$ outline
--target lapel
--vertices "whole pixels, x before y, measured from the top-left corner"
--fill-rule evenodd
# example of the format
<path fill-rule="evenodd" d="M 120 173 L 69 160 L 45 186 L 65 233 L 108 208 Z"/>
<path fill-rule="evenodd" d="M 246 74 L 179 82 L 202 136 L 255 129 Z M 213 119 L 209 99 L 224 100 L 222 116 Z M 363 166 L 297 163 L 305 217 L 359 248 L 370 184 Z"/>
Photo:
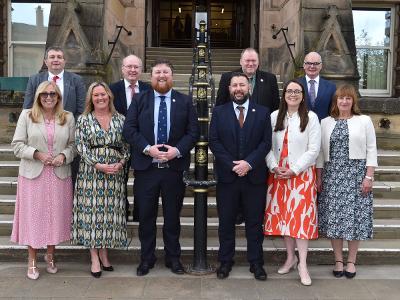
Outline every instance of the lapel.
<path fill-rule="evenodd" d="M 155 91 L 151 90 L 149 92 L 149 120 L 149 125 L 151 126 L 147 126 L 144 128 L 149 128 L 151 129 L 151 133 L 150 131 L 149 135 L 151 138 L 151 144 L 153 145 L 155 144 L 154 127 L 156 126 L 154 123 L 154 115 L 155 99 L 154 92 Z"/>
<path fill-rule="evenodd" d="M 238 140 L 237 133 L 238 124 L 239 124 L 237 117 L 235 113 L 235 109 L 233 105 L 232 101 L 231 101 L 226 104 L 225 113 L 224 111 L 223 115 L 227 116 L 227 122 L 225 123 L 229 124 L 230 130 L 232 134 L 232 138 L 235 145 L 236 144 Z"/>
<path fill-rule="evenodd" d="M 259 99 L 258 98 L 262 96 L 260 95 L 263 95 L 264 80 L 265 79 L 261 78 L 261 74 L 260 74 L 259 70 L 256 71 L 256 75 L 255 82 L 256 82 L 255 87 L 253 90 L 253 98 L 256 103 L 260 103 Z"/>
<path fill-rule="evenodd" d="M 40 123 L 36 123 L 39 128 L 40 131 L 43 137 L 46 144 L 46 146 L 48 141 L 47 136 L 47 132 L 45 127 L 44 118 Z"/>
<path fill-rule="evenodd" d="M 169 137 L 168 140 L 171 138 L 176 120 L 176 112 L 178 103 L 177 102 L 176 96 L 177 96 L 175 91 L 173 89 L 171 92 L 171 102 L 170 121 L 170 131 L 168 137 Z"/>
<path fill-rule="evenodd" d="M 319 82 L 317 94 L 316 103 L 317 104 L 318 99 L 324 99 L 324 93 L 326 89 L 325 82 L 320 76 L 320 80 Z"/>
<path fill-rule="evenodd" d="M 244 129 L 245 137 L 245 145 L 247 145 L 247 141 L 250 136 L 251 136 L 251 132 L 254 126 L 254 123 L 256 114 L 256 110 L 255 105 L 253 101 L 249 100 L 249 104 L 247 113 L 243 128 Z"/>
<path fill-rule="evenodd" d="M 70 74 L 66 71 L 64 71 L 64 76 L 63 81 L 64 87 L 63 96 L 63 100 L 64 108 L 67 107 L 67 102 L 69 101 L 69 97 L 70 81 Z"/>
<path fill-rule="evenodd" d="M 126 97 L 125 84 L 123 78 L 120 82 L 119 95 L 118 95 L 120 100 L 121 98 L 120 104 L 122 107 L 122 111 L 125 116 L 127 113 L 127 106 Z"/>

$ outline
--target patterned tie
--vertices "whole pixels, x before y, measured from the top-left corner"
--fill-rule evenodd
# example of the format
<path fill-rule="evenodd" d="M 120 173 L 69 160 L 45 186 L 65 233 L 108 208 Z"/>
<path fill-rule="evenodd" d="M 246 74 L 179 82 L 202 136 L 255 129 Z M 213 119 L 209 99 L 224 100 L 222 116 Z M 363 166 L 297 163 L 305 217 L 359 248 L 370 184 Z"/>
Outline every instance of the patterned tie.
<path fill-rule="evenodd" d="M 135 95 L 135 86 L 133 85 L 129 85 L 129 87 L 131 91 L 131 99 L 132 101 Z"/>
<path fill-rule="evenodd" d="M 316 94 L 315 87 L 315 83 L 316 81 L 312 79 L 310 80 L 309 81 L 310 84 L 309 93 L 311 106 L 314 107 L 315 103 Z"/>
<path fill-rule="evenodd" d="M 160 100 L 159 112 L 158 117 L 158 129 L 157 140 L 157 144 L 166 144 L 167 142 L 167 108 L 165 100 L 165 96 L 159 96 Z"/>
<path fill-rule="evenodd" d="M 56 75 L 52 78 L 53 82 L 55 82 L 56 83 L 58 79 L 59 79 L 61 78 Z"/>
<path fill-rule="evenodd" d="M 243 128 L 244 122 L 244 107 L 242 106 L 237 106 L 237 108 L 239 111 L 239 115 L 238 119 L 240 127 Z"/>

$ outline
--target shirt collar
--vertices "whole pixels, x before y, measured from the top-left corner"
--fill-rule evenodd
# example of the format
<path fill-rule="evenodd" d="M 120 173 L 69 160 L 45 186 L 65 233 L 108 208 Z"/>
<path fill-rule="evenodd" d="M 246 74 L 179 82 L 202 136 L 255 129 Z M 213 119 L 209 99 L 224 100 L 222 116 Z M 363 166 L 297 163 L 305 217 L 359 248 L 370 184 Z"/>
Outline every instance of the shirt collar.
<path fill-rule="evenodd" d="M 319 84 L 320 76 L 319 75 L 315 78 L 314 79 L 317 84 Z M 306 77 L 305 75 L 306 79 L 307 85 L 311 79 L 311 78 L 306 75 Z"/>
<path fill-rule="evenodd" d="M 155 97 L 164 96 L 167 98 L 165 99 L 171 98 L 171 91 L 173 90 L 170 90 L 166 93 L 165 94 L 161 94 L 154 90 L 154 95 Z"/>
<path fill-rule="evenodd" d="M 131 84 L 131 83 L 124 78 L 125 89 L 127 89 Z M 138 89 L 139 85 L 138 81 L 136 81 L 136 83 L 134 85 L 135 89 L 137 87 Z"/>
<path fill-rule="evenodd" d="M 288 119 L 292 119 L 298 117 L 299 116 L 298 112 L 293 113 L 291 117 L 287 111 L 286 116 Z"/>
<path fill-rule="evenodd" d="M 64 70 L 63 69 L 61 73 L 60 71 L 60 73 L 56 75 L 52 73 L 49 71 L 48 72 L 49 76 L 51 79 L 55 76 L 58 76 L 59 79 L 62 79 L 64 74 Z"/>
<path fill-rule="evenodd" d="M 239 106 L 245 107 L 243 108 L 247 111 L 248 111 L 249 103 L 249 99 L 247 99 L 246 102 L 241 105 L 239 105 L 234 102 L 232 102 L 233 104 L 234 109 L 235 109 Z"/>

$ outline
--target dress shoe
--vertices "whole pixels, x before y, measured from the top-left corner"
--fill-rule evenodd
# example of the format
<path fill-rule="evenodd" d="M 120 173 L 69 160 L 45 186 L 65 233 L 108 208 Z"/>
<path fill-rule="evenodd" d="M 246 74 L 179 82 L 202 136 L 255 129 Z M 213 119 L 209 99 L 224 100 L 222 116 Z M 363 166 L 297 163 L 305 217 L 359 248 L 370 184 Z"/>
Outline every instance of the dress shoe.
<path fill-rule="evenodd" d="M 44 259 L 47 264 L 46 271 L 51 274 L 53 274 L 57 273 L 58 269 L 55 264 L 54 257 L 54 255 L 52 254 L 46 254 L 44 257 Z"/>
<path fill-rule="evenodd" d="M 304 268 L 299 265 L 298 266 L 298 271 L 300 278 L 301 284 L 305 286 L 310 286 L 312 283 L 312 281 L 310 277 L 309 273 L 306 266 L 305 268 Z"/>
<path fill-rule="evenodd" d="M 27 276 L 29 279 L 36 280 L 39 278 L 39 271 L 37 267 L 37 264 L 35 259 L 34 258 L 31 262 L 31 266 L 30 267 L 28 262 L 28 267 Z"/>
<path fill-rule="evenodd" d="M 345 273 L 344 274 L 346 278 L 351 279 L 355 277 L 356 276 L 356 272 L 348 272 L 347 270 L 343 272 Z M 349 263 L 355 265 L 355 263 L 348 261 L 347 262 L 348 265 Z"/>
<path fill-rule="evenodd" d="M 341 270 L 335 270 L 335 269 L 331 272 L 333 272 L 333 274 L 336 278 L 340 278 L 343 277 L 344 273 L 343 269 Z M 335 265 L 337 263 L 341 263 L 343 267 L 343 261 L 335 261 Z"/>
<path fill-rule="evenodd" d="M 254 274 L 255 279 L 259 280 L 264 281 L 267 279 L 267 275 L 262 265 L 260 264 L 252 264 L 250 267 L 250 272 Z"/>
<path fill-rule="evenodd" d="M 222 279 L 224 279 L 228 277 L 230 272 L 232 268 L 232 263 L 221 263 L 218 269 L 217 270 L 217 278 Z"/>
<path fill-rule="evenodd" d="M 154 263 L 151 263 L 145 262 L 144 261 L 140 263 L 137 269 L 137 276 L 143 276 L 149 273 L 149 270 L 153 268 L 154 267 Z"/>
<path fill-rule="evenodd" d="M 100 278 L 102 273 L 101 271 L 97 272 L 92 272 L 91 270 L 91 275 L 95 278 Z"/>
<path fill-rule="evenodd" d="M 294 256 L 294 259 L 292 263 L 288 265 L 284 264 L 282 267 L 278 269 L 277 273 L 282 275 L 285 274 L 289 273 L 291 270 L 291 269 L 295 270 L 297 268 L 298 260 L 297 256 Z"/>
<path fill-rule="evenodd" d="M 244 216 L 242 212 L 239 212 L 236 217 L 235 224 L 238 225 L 242 224 L 244 221 Z"/>
<path fill-rule="evenodd" d="M 177 261 L 172 261 L 174 262 L 168 261 L 165 264 L 165 266 L 170 269 L 171 269 L 171 272 L 176 274 L 181 275 L 185 273 L 184 268 L 180 261 L 179 260 Z"/>
<path fill-rule="evenodd" d="M 103 271 L 110 271 L 108 272 L 114 271 L 113 267 L 112 265 L 108 266 L 104 266 L 101 260 L 99 258 L 100 264 L 100 265 Z"/>

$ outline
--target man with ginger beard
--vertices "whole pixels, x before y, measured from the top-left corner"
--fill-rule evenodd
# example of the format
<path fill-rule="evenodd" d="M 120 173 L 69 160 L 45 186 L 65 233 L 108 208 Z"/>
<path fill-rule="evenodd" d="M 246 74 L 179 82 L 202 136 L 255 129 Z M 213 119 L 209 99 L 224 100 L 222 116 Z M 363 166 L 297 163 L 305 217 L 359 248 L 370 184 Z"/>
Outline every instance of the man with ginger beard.
<path fill-rule="evenodd" d="M 250 265 L 250 271 L 257 280 L 266 280 L 267 275 L 263 267 L 263 228 L 262 230 L 267 188 L 266 183 L 268 170 L 266 165 L 265 158 L 271 147 L 271 133 L 270 112 L 267 107 L 254 103 L 249 97 L 249 79 L 244 73 L 233 73 L 231 79 L 229 87 L 231 102 L 215 107 L 212 116 L 209 136 L 210 148 L 215 157 L 215 170 L 218 180 L 216 191 L 216 196 L 219 225 L 218 231 L 220 247 L 218 254 L 219 267 L 217 271 L 217 278 L 222 279 L 228 277 L 234 263 L 233 259 L 235 251 L 235 221 L 240 204 L 243 209 L 246 230 L 247 248 L 247 259 Z"/>
<path fill-rule="evenodd" d="M 174 274 L 183 274 L 184 270 L 180 261 L 181 249 L 179 242 L 180 228 L 180 212 L 182 207 L 185 189 L 183 181 L 183 172 L 189 168 L 190 160 L 190 151 L 194 146 L 199 136 L 199 131 L 196 112 L 190 98 L 173 89 L 173 68 L 170 62 L 164 59 L 157 59 L 154 64 L 151 71 L 151 83 L 152 89 L 138 95 L 133 100 L 127 113 L 123 131 L 123 135 L 132 147 L 132 166 L 135 176 L 134 195 L 138 210 L 139 220 L 139 237 L 141 245 L 141 261 L 137 269 L 137 276 L 146 275 L 155 264 L 156 230 L 156 223 L 159 198 L 161 193 L 164 222 L 163 233 L 165 260 L 165 264 Z"/>

